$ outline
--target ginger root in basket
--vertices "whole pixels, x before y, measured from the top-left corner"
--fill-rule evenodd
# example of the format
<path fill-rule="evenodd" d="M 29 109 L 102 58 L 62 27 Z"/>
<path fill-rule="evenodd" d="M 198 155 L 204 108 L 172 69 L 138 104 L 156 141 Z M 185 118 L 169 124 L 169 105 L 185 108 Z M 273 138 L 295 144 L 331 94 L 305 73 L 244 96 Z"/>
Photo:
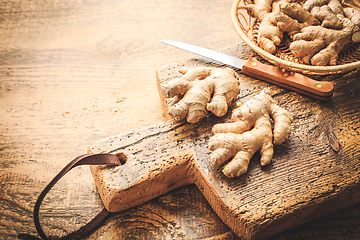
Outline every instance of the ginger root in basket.
<path fill-rule="evenodd" d="M 302 59 L 305 63 L 318 66 L 333 65 L 337 64 L 339 54 L 347 44 L 360 42 L 360 11 L 349 7 L 344 8 L 338 0 L 307 0 L 302 6 L 298 3 L 287 3 L 287 0 L 275 0 L 272 4 L 272 8 L 269 10 L 272 0 L 254 0 L 254 4 L 247 4 L 246 7 L 251 13 L 255 17 L 260 21 L 258 36 L 258 43 L 260 47 L 271 54 L 275 54 L 277 48 L 286 32 L 289 35 L 292 42 L 289 47 L 294 56 Z M 263 7 L 260 6 L 266 6 L 266 13 Z M 263 23 L 265 27 L 263 31 Z"/>
<path fill-rule="evenodd" d="M 295 57 L 301 58 L 305 63 L 317 66 L 336 65 L 338 60 L 338 56 L 347 44 L 360 41 L 360 28 L 353 22 L 344 16 L 345 13 L 341 4 L 338 0 L 309 0 L 304 3 L 303 8 L 307 10 L 320 21 L 322 22 L 321 26 L 309 26 L 304 28 L 298 33 L 293 36 L 293 41 L 290 45 L 289 48 Z"/>
<path fill-rule="evenodd" d="M 258 43 L 261 48 L 270 53 L 273 54 L 276 52 L 276 46 L 280 45 L 283 37 L 283 32 L 277 26 L 275 18 L 276 14 L 280 11 L 280 5 L 286 5 L 290 0 L 277 0 L 273 2 L 273 0 L 254 0 L 254 4 L 246 4 L 245 8 L 250 11 L 252 16 L 256 18 L 260 21 L 258 35 Z"/>
<path fill-rule="evenodd" d="M 250 11 L 252 16 L 258 19 L 260 23 L 258 33 L 258 43 L 260 47 L 271 54 L 276 54 L 277 46 L 281 44 L 285 31 L 291 35 L 292 35 L 300 31 L 304 27 L 311 25 L 320 25 L 319 21 L 307 11 L 298 3 L 290 3 L 290 0 L 254 0 L 254 4 L 246 4 L 245 8 Z"/>
<path fill-rule="evenodd" d="M 281 12 L 287 15 L 293 19 L 299 21 L 297 22 L 302 23 L 306 24 L 303 26 L 319 25 L 321 24 L 314 16 L 310 14 L 310 12 L 304 9 L 299 3 L 293 2 L 292 3 L 280 6 L 280 12 Z"/>
<path fill-rule="evenodd" d="M 321 26 L 326 27 L 324 28 L 338 29 L 338 30 L 343 28 L 343 24 L 342 22 L 337 15 L 328 5 L 324 5 L 320 7 L 317 6 L 312 9 L 310 13 L 318 19 L 318 20 L 322 22 Z"/>
<path fill-rule="evenodd" d="M 178 98 L 175 102 L 169 109 L 168 113 L 173 119 L 180 120 L 187 118 L 188 123 L 196 123 L 202 118 L 207 116 L 208 110 L 220 118 L 227 113 L 228 107 L 236 98 L 240 91 L 238 78 L 238 74 L 230 68 L 200 67 L 196 68 L 183 68 L 179 71 L 184 75 L 182 77 L 170 80 L 163 88 L 163 95 L 168 98 L 171 98 L 177 96 Z"/>
<path fill-rule="evenodd" d="M 360 42 L 360 36 L 359 27 L 354 24 L 353 22 L 346 18 L 343 18 L 342 21 L 344 28 L 340 30 L 325 28 L 321 26 L 310 26 L 302 29 L 300 33 L 294 35 L 293 40 L 289 47 L 290 51 L 297 57 L 301 58 L 305 63 L 317 66 L 336 65 L 337 63 L 339 53 L 341 52 L 346 45 L 352 42 Z"/>
<path fill-rule="evenodd" d="M 356 9 L 349 7 L 343 9 L 345 16 L 349 19 L 356 25 L 360 27 L 360 11 Z"/>
<path fill-rule="evenodd" d="M 260 161 L 262 166 L 269 164 L 273 156 L 273 144 L 281 144 L 289 137 L 291 130 L 290 126 L 292 118 L 289 112 L 278 106 L 273 98 L 269 94 L 269 89 L 264 89 L 261 93 L 255 96 L 238 108 L 234 109 L 231 119 L 231 123 L 214 124 L 212 131 L 215 135 L 210 138 L 208 145 L 209 149 L 212 151 L 211 156 L 212 161 L 218 166 L 232 158 L 230 162 L 226 164 L 222 171 L 226 176 L 230 178 L 239 176 L 247 172 L 249 162 L 251 158 L 256 152 L 260 150 L 261 157 Z M 273 119 L 274 125 L 274 129 L 272 130 L 271 118 Z"/>

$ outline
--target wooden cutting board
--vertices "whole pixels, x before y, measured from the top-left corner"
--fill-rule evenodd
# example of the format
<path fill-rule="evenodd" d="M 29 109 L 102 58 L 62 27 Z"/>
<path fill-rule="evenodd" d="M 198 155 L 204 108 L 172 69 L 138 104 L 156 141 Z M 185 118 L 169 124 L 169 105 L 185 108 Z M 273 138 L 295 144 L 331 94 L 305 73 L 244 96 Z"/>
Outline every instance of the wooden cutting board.
<path fill-rule="evenodd" d="M 231 111 L 224 117 L 218 118 L 211 115 L 195 124 L 190 124 L 183 121 L 177 122 L 171 120 L 101 140 L 90 146 L 87 152 L 92 153 L 106 152 L 115 153 L 122 152 L 126 154 L 128 159 L 125 165 L 117 167 L 92 166 L 91 170 L 98 190 L 106 208 L 112 212 L 121 211 L 138 205 L 182 186 L 196 184 L 219 217 L 240 237 L 246 239 L 263 239 L 288 229 L 360 202 L 360 89 L 359 74 L 354 72 L 342 75 L 327 76 L 325 80 L 333 82 L 335 89 L 334 95 L 329 101 L 323 102 L 274 86 L 246 76 L 239 72 L 241 79 L 240 85 L 241 91 L 237 100 L 244 102 L 261 91 L 266 86 L 272 90 L 274 99 L 278 101 L 280 106 L 288 110 L 293 115 L 292 132 L 288 140 L 283 144 L 274 148 L 275 153 L 271 164 L 261 168 L 259 161 L 259 154 L 255 154 L 250 163 L 248 172 L 241 177 L 229 179 L 222 174 L 221 170 L 211 163 L 207 142 L 212 135 L 211 129 L 214 124 L 229 121 Z M 198 66 L 222 66 L 201 57 L 168 65 L 157 71 L 157 78 L 159 93 L 167 81 L 180 75 L 178 69 L 183 66 L 191 67 Z M 256 55 L 243 43 L 221 51 L 227 54 L 246 59 Z M 165 112 L 171 102 L 160 95 Z M 340 151 L 335 147 L 337 140 L 340 144 Z"/>

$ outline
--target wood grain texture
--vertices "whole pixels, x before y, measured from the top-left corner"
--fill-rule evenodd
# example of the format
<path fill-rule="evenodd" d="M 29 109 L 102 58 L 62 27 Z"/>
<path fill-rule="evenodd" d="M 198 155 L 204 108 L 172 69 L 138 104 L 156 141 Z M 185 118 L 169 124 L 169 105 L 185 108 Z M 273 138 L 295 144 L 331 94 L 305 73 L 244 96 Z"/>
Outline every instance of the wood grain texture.
<path fill-rule="evenodd" d="M 75 157 L 84 153 L 89 145 L 97 140 L 164 121 L 165 117 L 162 110 L 157 91 L 155 70 L 182 59 L 193 58 L 192 54 L 159 44 L 160 39 L 178 40 L 213 49 L 219 49 L 236 44 L 240 41 L 232 26 L 229 14 L 232 0 L 190 1 L 158 0 L 154 1 L 106 0 L 79 1 L 75 0 L 58 1 L 54 0 L 11 0 L 0 2 L 0 210 L 0 239 L 15 239 L 20 232 L 36 234 L 32 219 L 32 209 L 39 193 L 58 171 Z M 175 190 L 140 206 L 115 214 L 87 239 L 238 239 L 217 216 L 198 189 L 193 185 Z M 54 187 L 45 200 L 40 213 L 40 219 L 48 235 L 64 235 L 82 226 L 104 208 L 88 167 L 80 167 L 73 170 Z M 359 204 L 346 210 L 279 235 L 274 239 L 354 239 L 360 237 Z M 352 85 L 346 85 L 346 91 L 352 91 Z"/>
<path fill-rule="evenodd" d="M 168 121 L 116 136 L 97 142 L 89 148 L 89 152 L 123 152 L 129 156 L 128 162 L 123 166 L 113 168 L 92 167 L 92 171 L 101 196 L 108 210 L 117 212 L 124 210 L 159 196 L 180 186 L 195 183 L 217 214 L 241 239 L 262 239 L 270 237 L 291 228 L 360 202 L 359 145 L 360 125 L 358 120 L 360 101 L 348 101 L 352 99 L 358 99 L 358 90 L 354 96 L 346 91 L 344 87 L 350 85 L 358 89 L 357 79 L 359 74 L 352 73 L 332 80 L 337 87 L 337 91 L 331 99 L 325 102 L 313 99 L 282 89 L 243 75 L 239 71 L 241 91 L 238 100 L 244 102 L 265 87 L 270 87 L 276 100 L 293 115 L 292 134 L 285 143 L 274 148 L 275 153 L 271 166 L 260 167 L 258 154 L 253 158 L 247 174 L 238 178 L 228 179 L 210 162 L 210 152 L 207 147 L 207 141 L 211 135 L 211 127 L 218 122 L 229 121 L 229 115 L 220 119 L 212 115 L 196 124 Z M 169 80 L 180 75 L 177 71 L 182 67 L 208 66 L 212 64 L 199 58 L 175 63 L 159 70 L 157 74 L 159 93 Z M 254 54 L 246 45 L 242 44 L 223 51 L 245 59 Z M 171 99 L 162 98 L 165 113 L 171 104 Z"/>

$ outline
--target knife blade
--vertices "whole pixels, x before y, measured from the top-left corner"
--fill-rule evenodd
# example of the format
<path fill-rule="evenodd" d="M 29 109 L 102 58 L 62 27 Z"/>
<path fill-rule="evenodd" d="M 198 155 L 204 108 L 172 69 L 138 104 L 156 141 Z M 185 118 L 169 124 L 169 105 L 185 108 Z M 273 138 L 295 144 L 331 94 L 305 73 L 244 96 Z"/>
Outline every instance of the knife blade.
<path fill-rule="evenodd" d="M 304 75 L 283 69 L 275 66 L 264 64 L 253 58 L 246 60 L 241 59 L 218 52 L 212 50 L 189 44 L 175 41 L 165 40 L 160 40 L 160 42 L 194 53 L 203 57 L 208 58 L 227 65 L 242 70 L 242 73 L 247 75 L 279 86 L 320 100 L 328 100 L 332 97 L 334 89 L 333 85 L 329 82 L 323 81 L 317 81 Z"/>

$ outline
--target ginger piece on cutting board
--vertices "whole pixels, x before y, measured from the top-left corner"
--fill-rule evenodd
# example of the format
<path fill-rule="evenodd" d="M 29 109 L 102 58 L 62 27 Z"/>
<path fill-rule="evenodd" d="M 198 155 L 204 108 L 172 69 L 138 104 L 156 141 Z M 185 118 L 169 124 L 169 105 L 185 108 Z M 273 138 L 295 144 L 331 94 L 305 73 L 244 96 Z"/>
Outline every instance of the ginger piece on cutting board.
<path fill-rule="evenodd" d="M 184 75 L 180 78 L 176 78 L 171 80 L 163 87 L 162 94 L 167 98 L 177 97 L 177 101 L 169 108 L 168 112 L 171 117 L 176 120 L 181 120 L 186 118 L 189 123 L 196 123 L 202 118 L 206 117 L 209 111 L 220 118 L 228 112 L 228 107 L 236 98 L 240 91 L 239 85 L 238 74 L 233 70 L 229 68 L 201 67 L 196 67 L 194 68 L 182 68 L 178 71 Z"/>
<path fill-rule="evenodd" d="M 273 144 L 281 144 L 289 137 L 291 130 L 290 126 L 292 119 L 290 113 L 276 104 L 275 100 L 271 97 L 268 89 L 264 89 L 261 93 L 255 96 L 238 108 L 233 111 L 230 123 L 223 123 L 214 125 L 211 131 L 215 134 L 209 140 L 208 146 L 211 151 L 211 159 L 217 167 L 231 159 L 225 166 L 222 171 L 226 176 L 230 178 L 239 176 L 247 172 L 249 161 L 256 151 L 260 151 L 261 157 L 260 162 L 263 167 L 270 163 L 274 153 L 273 148 Z M 272 118 L 274 127 L 272 128 L 271 119 Z"/>

